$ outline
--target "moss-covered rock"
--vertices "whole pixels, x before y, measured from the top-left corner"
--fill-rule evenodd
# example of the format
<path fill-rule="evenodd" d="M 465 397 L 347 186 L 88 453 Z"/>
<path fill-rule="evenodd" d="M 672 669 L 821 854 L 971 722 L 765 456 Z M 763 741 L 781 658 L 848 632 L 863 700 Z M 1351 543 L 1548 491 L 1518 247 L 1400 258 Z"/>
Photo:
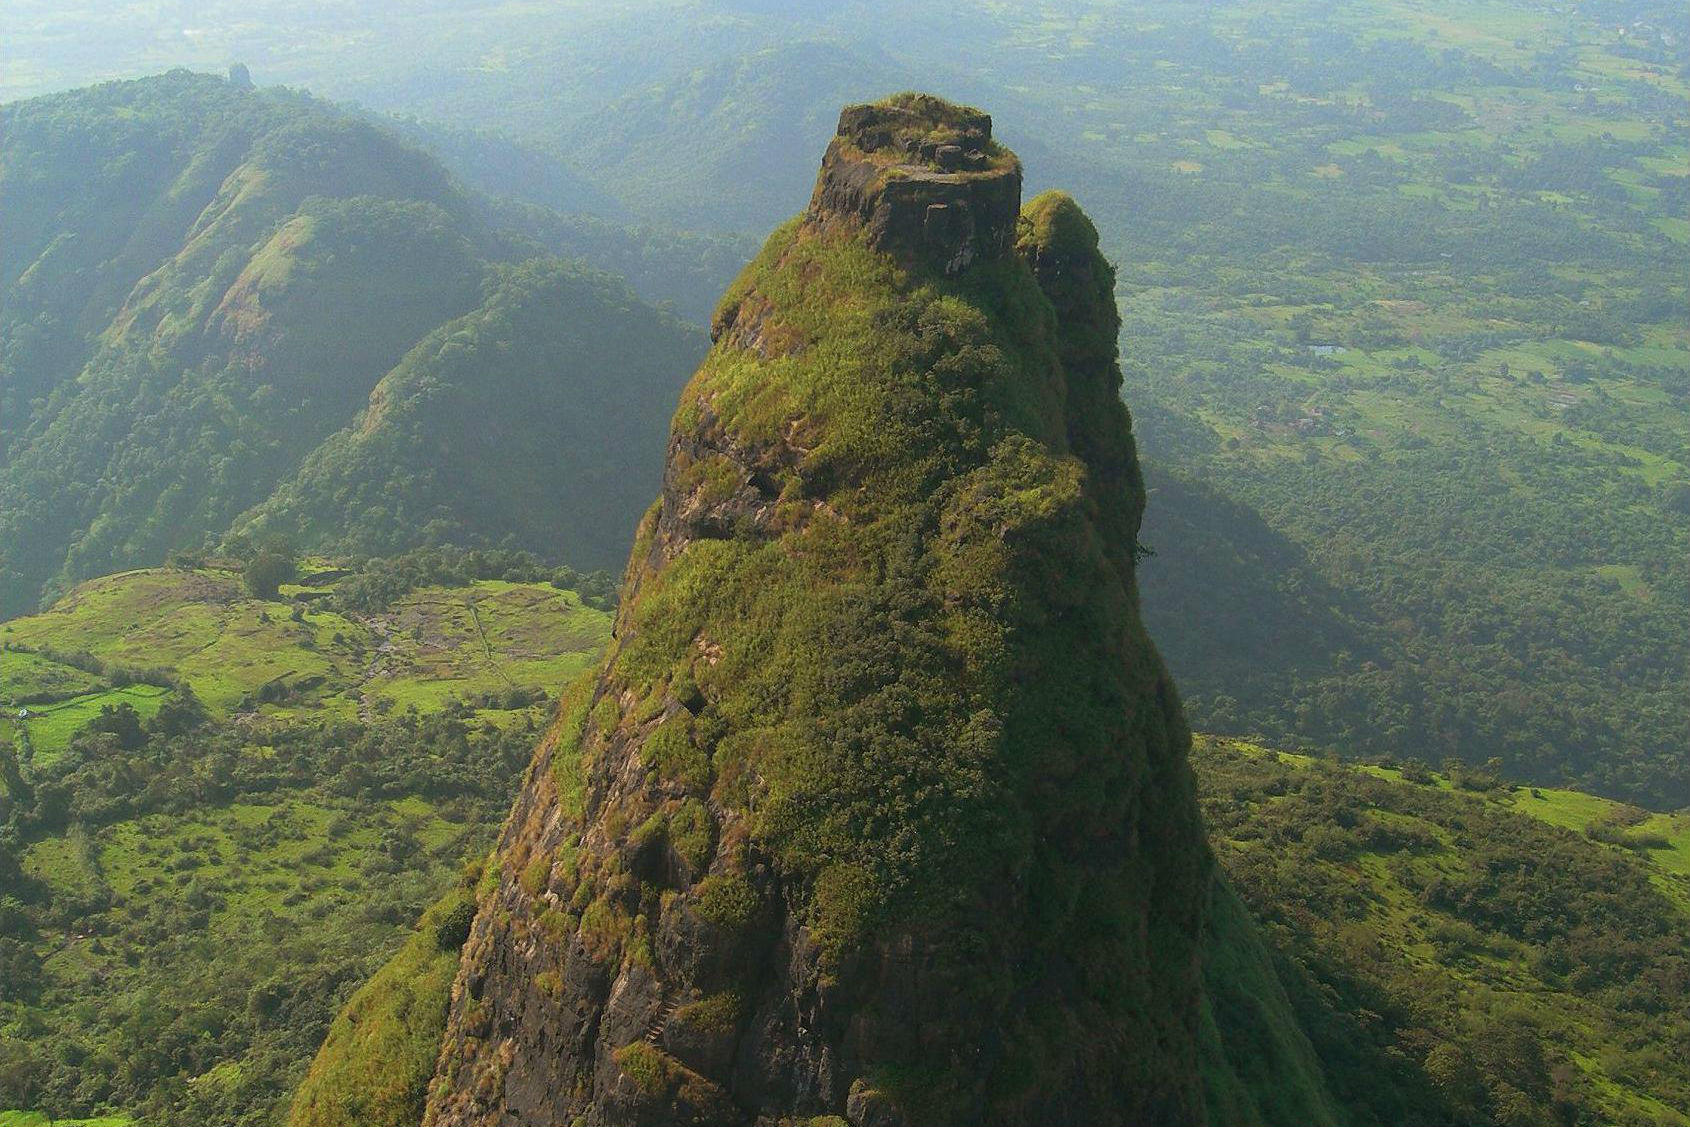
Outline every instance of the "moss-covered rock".
<path fill-rule="evenodd" d="M 295 1122 L 394 1122 L 415 1112 L 419 1063 L 440 1049 L 424 1123 L 829 1124 L 844 1126 L 1342 1123 L 1246 913 L 1215 880 L 1195 801 L 1179 700 L 1138 618 L 1134 573 L 1144 496 L 1115 358 L 1112 274 L 1078 205 L 1056 193 L 1031 201 L 1006 239 L 969 258 L 884 243 L 874 210 L 829 210 L 829 183 L 848 158 L 886 177 L 964 136 L 987 161 L 967 175 L 1019 177 L 1014 158 L 991 145 L 985 115 L 912 96 L 846 112 L 808 214 L 778 231 L 721 302 L 714 348 L 676 411 L 662 493 L 639 527 L 610 654 L 568 693 L 529 770 L 486 878 L 447 1006 L 441 971 L 462 912 L 443 905 L 340 1019 L 295 1106 Z M 412 982 L 415 1021 L 398 1012 Z"/>
<path fill-rule="evenodd" d="M 1328 1090 L 1320 1061 L 1294 1016 L 1293 1007 L 1273 969 L 1269 950 L 1259 936 L 1257 926 L 1230 886 L 1220 879 L 1213 884 L 1203 946 L 1205 994 L 1202 1017 L 1200 1052 L 1210 1122 L 1216 1124 L 1261 1124 L 1265 1127 L 1335 1127 L 1349 1120 Z"/>

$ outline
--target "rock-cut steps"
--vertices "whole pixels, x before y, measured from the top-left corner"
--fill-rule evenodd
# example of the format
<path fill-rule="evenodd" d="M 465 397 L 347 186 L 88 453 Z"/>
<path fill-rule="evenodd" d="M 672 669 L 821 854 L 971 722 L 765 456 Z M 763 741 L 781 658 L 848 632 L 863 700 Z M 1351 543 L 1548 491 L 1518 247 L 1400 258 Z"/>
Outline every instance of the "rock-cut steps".
<path fill-rule="evenodd" d="M 642 1039 L 648 1044 L 657 1046 L 668 1023 L 680 1006 L 680 997 L 676 995 L 665 999 L 647 1027 Z"/>

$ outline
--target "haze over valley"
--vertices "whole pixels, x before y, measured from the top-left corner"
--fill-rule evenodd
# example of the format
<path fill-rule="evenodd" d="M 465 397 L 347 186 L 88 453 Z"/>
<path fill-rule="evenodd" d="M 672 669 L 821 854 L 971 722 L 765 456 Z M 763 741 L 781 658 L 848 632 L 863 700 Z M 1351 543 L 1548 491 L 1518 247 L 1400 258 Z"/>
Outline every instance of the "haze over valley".
<path fill-rule="evenodd" d="M 1690 1102 L 1690 14 L 1667 3 L 1097 3 L 57 4 L 18 0 L 0 20 L 0 1124 L 507 1124 L 1688 1124 Z"/>

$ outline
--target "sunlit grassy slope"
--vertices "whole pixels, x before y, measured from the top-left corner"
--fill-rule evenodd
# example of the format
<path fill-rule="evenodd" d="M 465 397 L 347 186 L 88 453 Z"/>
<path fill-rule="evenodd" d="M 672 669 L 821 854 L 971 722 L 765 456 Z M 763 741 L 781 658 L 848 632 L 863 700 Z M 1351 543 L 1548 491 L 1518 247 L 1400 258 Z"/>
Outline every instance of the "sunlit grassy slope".
<path fill-rule="evenodd" d="M 420 587 L 367 614 L 328 609 L 347 573 L 325 560 L 307 560 L 274 602 L 250 597 L 234 564 L 124 572 L 81 584 L 49 612 L 0 625 L 0 692 L 5 728 L 30 794 L 20 805 L 0 780 L 0 862 L 16 855 L 19 882 L 0 891 L 0 1106 L 43 1109 L 0 1112 L 3 1127 L 48 1127 L 101 1111 L 127 1113 L 88 1124 L 226 1121 L 285 1101 L 341 1001 L 400 944 L 418 916 L 486 846 L 555 692 L 594 656 L 608 636 L 611 616 L 550 583 L 491 580 Z M 184 737 L 91 761 L 88 745 L 70 743 L 107 706 L 132 705 L 143 724 L 187 690 L 204 705 L 207 721 Z M 454 966 L 429 917 L 419 925 L 437 979 Z M 159 769 L 175 770 L 168 786 L 151 785 Z"/>

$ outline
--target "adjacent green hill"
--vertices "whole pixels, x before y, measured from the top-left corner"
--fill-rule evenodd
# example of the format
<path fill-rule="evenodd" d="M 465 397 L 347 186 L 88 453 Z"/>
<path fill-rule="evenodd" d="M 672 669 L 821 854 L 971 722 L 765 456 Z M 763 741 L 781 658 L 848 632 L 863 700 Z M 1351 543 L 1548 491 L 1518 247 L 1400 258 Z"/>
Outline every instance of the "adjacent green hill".
<path fill-rule="evenodd" d="M 206 76 L 177 73 L 10 105 L 0 111 L 0 224 L 14 234 L 0 251 L 0 365 L 4 450 L 0 473 L 0 608 L 9 615 L 32 608 L 41 589 L 163 557 L 169 549 L 222 536 L 244 511 L 278 498 L 245 523 L 286 529 L 304 547 L 390 552 L 429 542 L 517 542 L 592 568 L 616 561 L 646 492 L 676 383 L 698 356 L 699 334 L 638 301 L 622 282 L 540 255 L 537 244 L 494 234 L 483 206 L 454 185 L 437 161 L 366 121 L 289 91 L 256 91 Z"/>
<path fill-rule="evenodd" d="M 383 553 L 421 542 L 508 542 L 587 566 L 605 566 L 620 557 L 652 482 L 652 472 L 633 470 L 635 452 L 653 453 L 661 447 L 662 424 L 672 405 L 675 373 L 695 351 L 697 332 L 638 303 L 623 285 L 560 261 L 536 261 L 490 271 L 479 308 L 432 331 L 377 383 L 355 424 L 328 437 L 268 499 L 233 523 L 236 530 L 258 540 L 274 535 L 329 551 Z"/>

